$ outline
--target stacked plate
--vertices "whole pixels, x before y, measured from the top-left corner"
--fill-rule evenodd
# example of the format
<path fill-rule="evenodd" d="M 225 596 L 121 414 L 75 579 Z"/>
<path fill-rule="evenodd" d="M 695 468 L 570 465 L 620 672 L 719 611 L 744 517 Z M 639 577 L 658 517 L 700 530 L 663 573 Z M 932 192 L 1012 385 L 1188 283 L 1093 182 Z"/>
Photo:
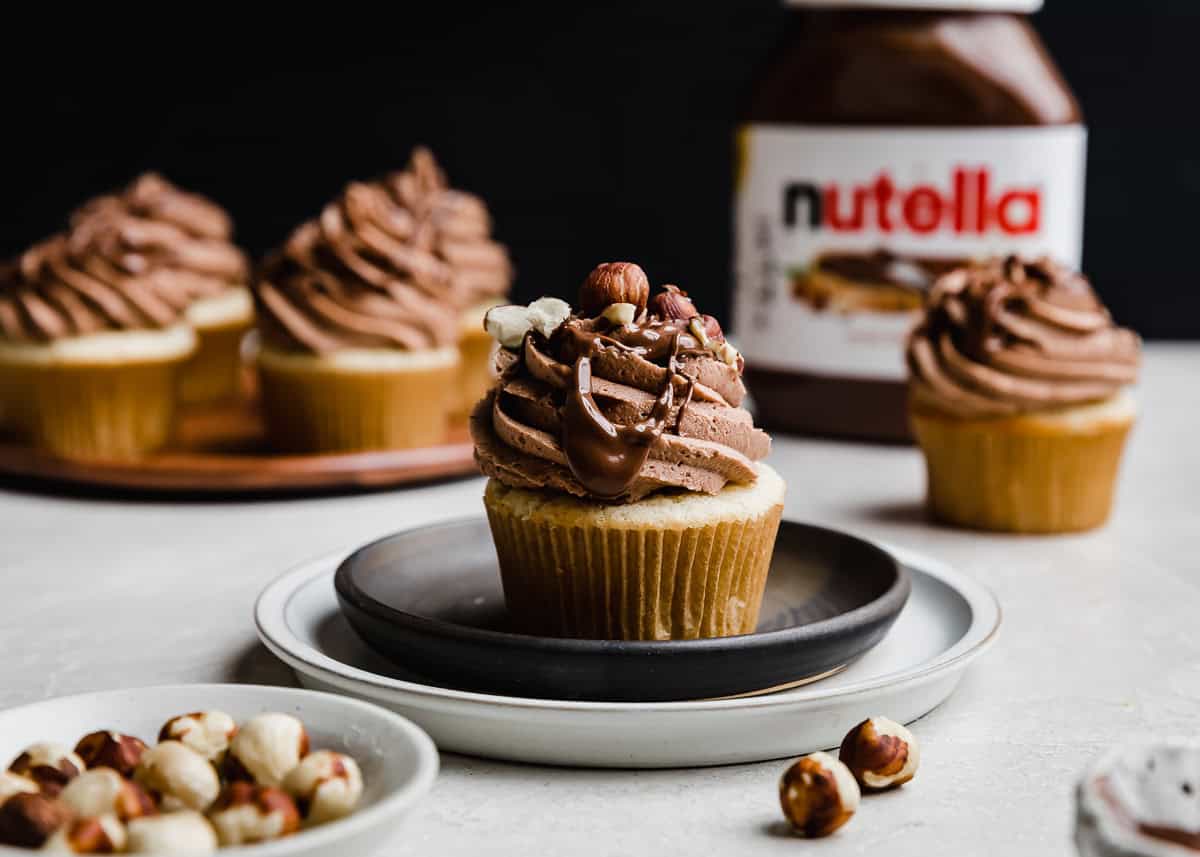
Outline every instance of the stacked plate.
<path fill-rule="evenodd" d="M 1001 610 L 988 590 L 944 564 L 905 550 L 882 548 L 843 533 L 790 522 L 781 528 L 757 633 L 716 640 L 633 642 L 550 639 L 515 633 L 507 627 L 498 573 L 486 522 L 481 517 L 402 532 L 350 553 L 326 557 L 290 571 L 265 589 L 256 606 L 257 629 L 266 646 L 294 669 L 302 684 L 368 700 L 398 711 L 424 727 L 443 750 L 537 763 L 618 767 L 657 767 L 719 764 L 781 758 L 837 744 L 848 725 L 879 712 L 906 723 L 930 711 L 952 694 L 968 664 L 996 637 Z"/>

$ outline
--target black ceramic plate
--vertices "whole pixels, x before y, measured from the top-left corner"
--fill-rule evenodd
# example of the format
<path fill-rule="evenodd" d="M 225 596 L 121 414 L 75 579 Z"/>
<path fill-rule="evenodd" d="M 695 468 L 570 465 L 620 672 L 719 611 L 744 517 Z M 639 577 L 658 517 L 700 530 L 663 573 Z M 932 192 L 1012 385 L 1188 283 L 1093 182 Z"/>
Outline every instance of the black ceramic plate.
<path fill-rule="evenodd" d="M 486 519 L 478 517 L 405 531 L 367 545 L 343 561 L 334 577 L 338 600 L 351 625 L 371 647 L 395 662 L 437 683 L 461 689 L 525 697 L 607 701 L 661 701 L 699 699 L 761 692 L 801 683 L 833 673 L 880 642 L 896 618 L 911 592 L 908 572 L 885 551 L 865 541 L 837 531 L 786 521 L 781 525 L 758 628 L 755 634 L 704 640 L 645 642 L 558 639 L 517 634 L 509 630 L 495 553 Z"/>

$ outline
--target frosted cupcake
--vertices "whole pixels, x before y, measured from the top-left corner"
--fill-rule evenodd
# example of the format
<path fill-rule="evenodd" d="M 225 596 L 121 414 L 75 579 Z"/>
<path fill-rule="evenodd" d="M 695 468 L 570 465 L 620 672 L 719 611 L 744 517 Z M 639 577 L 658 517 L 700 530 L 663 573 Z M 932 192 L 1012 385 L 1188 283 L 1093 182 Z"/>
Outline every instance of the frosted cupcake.
<path fill-rule="evenodd" d="M 0 277 L 0 388 L 8 426 L 32 444 L 63 457 L 83 459 L 128 459 L 161 447 L 169 438 L 174 414 L 177 377 L 195 347 L 195 337 L 179 309 L 161 295 L 151 279 L 112 271 L 60 234 L 30 249 Z"/>
<path fill-rule="evenodd" d="M 184 316 L 197 335 L 197 348 L 180 376 L 180 399 L 186 403 L 205 403 L 233 397 L 241 384 L 241 342 L 253 323 L 253 305 L 248 288 L 248 266 L 244 254 L 231 242 L 232 226 L 229 217 L 218 205 L 200 196 L 183 191 L 154 173 L 144 174 L 119 193 L 98 197 L 78 209 L 72 217 L 72 244 L 87 246 L 88 266 L 101 278 L 153 277 L 157 292 Z"/>
<path fill-rule="evenodd" d="M 449 187 L 446 179 L 428 148 L 416 148 L 406 170 L 389 175 L 383 182 L 388 189 L 390 202 L 396 208 L 387 222 L 412 222 L 412 230 L 394 229 L 396 239 L 412 242 L 418 249 L 431 252 L 446 265 L 450 278 L 446 299 L 460 310 L 459 347 L 461 359 L 457 384 L 457 400 L 452 406 L 454 421 L 465 421 L 472 407 L 490 386 L 493 342 L 483 328 L 483 319 L 487 310 L 503 302 L 511 286 L 513 273 L 507 250 L 491 238 L 492 222 L 486 206 L 479 197 Z"/>
<path fill-rule="evenodd" d="M 477 461 L 489 479 L 484 498 L 497 550 L 508 608 L 519 627 L 528 632 L 570 637 L 635 640 L 685 639 L 751 633 L 755 628 L 784 498 L 783 480 L 762 462 L 771 444 L 743 407 L 742 361 L 712 317 L 700 315 L 686 294 L 668 285 L 650 301 L 646 274 L 629 262 L 598 266 L 581 288 L 577 315 L 564 302 L 546 297 L 527 307 L 500 307 L 489 312 L 486 325 L 501 344 L 499 381 L 473 411 L 471 422 Z"/>
<path fill-rule="evenodd" d="M 450 409 L 457 402 L 459 303 L 451 298 L 454 280 L 449 266 L 434 253 L 428 240 L 416 240 L 419 220 L 396 202 L 392 182 L 354 182 L 315 219 L 297 228 L 283 249 L 266 261 L 255 286 L 262 341 L 258 359 L 263 408 L 269 433 L 277 447 L 307 453 L 419 447 L 445 442 Z"/>
<path fill-rule="evenodd" d="M 938 519 L 963 526 L 1019 532 L 1061 532 L 1096 528 L 1108 518 L 1126 437 L 1136 418 L 1136 405 L 1126 388 L 1137 379 L 1141 342 L 1135 333 L 1115 325 L 1084 276 L 1044 259 L 1032 263 L 1011 257 L 977 264 L 940 277 L 928 296 L 925 317 L 910 338 L 907 355 L 910 372 L 910 413 L 916 437 L 927 459 L 929 508 Z"/>

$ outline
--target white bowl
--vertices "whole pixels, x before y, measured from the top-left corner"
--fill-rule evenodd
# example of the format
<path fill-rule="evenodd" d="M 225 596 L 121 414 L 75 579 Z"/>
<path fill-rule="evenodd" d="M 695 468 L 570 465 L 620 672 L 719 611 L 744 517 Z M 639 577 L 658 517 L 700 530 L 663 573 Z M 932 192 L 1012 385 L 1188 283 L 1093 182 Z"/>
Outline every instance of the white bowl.
<path fill-rule="evenodd" d="M 438 753 L 431 739 L 409 720 L 376 706 L 342 696 L 290 688 L 231 684 L 197 684 L 117 690 L 63 697 L 0 712 L 0 767 L 5 767 L 25 746 L 38 741 L 52 741 L 71 746 L 85 734 L 106 728 L 133 735 L 153 744 L 163 723 L 173 715 L 207 709 L 224 710 L 240 723 L 257 714 L 274 710 L 298 716 L 309 731 L 312 749 L 331 749 L 351 755 L 361 766 L 365 788 L 360 808 L 349 817 L 266 844 L 219 849 L 218 853 L 262 857 L 294 857 L 335 854 L 339 857 L 355 857 L 373 852 L 391 836 L 402 817 L 431 789 L 438 770 Z M 30 850 L 0 846 L 0 857 L 28 856 Z"/>

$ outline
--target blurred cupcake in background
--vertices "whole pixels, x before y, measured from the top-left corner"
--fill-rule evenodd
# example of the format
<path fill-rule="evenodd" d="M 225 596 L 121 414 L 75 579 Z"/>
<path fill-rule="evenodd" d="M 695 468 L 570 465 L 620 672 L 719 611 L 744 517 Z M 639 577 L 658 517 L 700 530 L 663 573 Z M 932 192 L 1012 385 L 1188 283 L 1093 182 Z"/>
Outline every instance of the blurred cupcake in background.
<path fill-rule="evenodd" d="M 248 287 L 248 263 L 243 253 L 231 242 L 232 224 L 224 209 L 201 196 L 183 191 L 155 173 L 145 173 L 120 192 L 95 198 L 78 209 L 71 217 L 72 243 L 88 247 L 83 257 L 97 277 L 152 277 L 158 293 L 183 315 L 196 334 L 198 347 L 181 374 L 179 396 L 185 404 L 205 403 L 230 398 L 238 392 L 241 380 L 241 343 L 253 323 L 253 304 Z"/>
<path fill-rule="evenodd" d="M 263 408 L 269 434 L 276 446 L 293 451 L 324 452 L 404 448 L 437 444 L 445 441 L 449 412 L 457 400 L 459 303 L 452 299 L 453 279 L 449 267 L 430 247 L 415 240 L 420 221 L 396 199 L 393 181 L 353 182 L 315 219 L 299 226 L 283 248 L 265 261 L 255 286 L 261 338 L 258 360 Z"/>
<path fill-rule="evenodd" d="M 63 457 L 83 459 L 127 459 L 158 448 L 168 441 L 174 415 L 178 375 L 195 348 L 195 335 L 185 321 L 182 304 L 160 289 L 162 282 L 152 274 L 117 266 L 95 252 L 95 245 L 76 234 L 55 236 L 29 249 L 0 275 L 0 389 L 8 426 L 32 444 Z"/>
<path fill-rule="evenodd" d="M 966 527 L 1018 532 L 1063 532 L 1096 528 L 1108 518 L 1126 437 L 1136 418 L 1136 405 L 1126 388 L 1137 380 L 1141 341 L 1133 331 L 1116 326 L 1084 276 L 1045 259 L 1031 262 L 1012 257 L 974 264 L 940 277 L 928 296 L 924 319 L 911 335 L 907 352 L 910 375 L 910 417 L 927 463 L 929 504 L 935 518 Z"/>

